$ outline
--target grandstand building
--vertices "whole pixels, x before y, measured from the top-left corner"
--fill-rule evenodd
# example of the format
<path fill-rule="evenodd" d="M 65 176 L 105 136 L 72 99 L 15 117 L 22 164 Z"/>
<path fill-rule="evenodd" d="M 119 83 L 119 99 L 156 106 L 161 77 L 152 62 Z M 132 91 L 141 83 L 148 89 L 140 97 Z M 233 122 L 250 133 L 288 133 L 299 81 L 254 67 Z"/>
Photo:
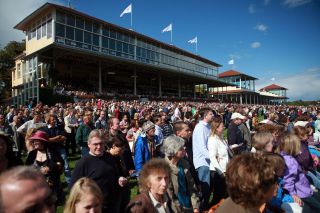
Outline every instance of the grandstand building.
<path fill-rule="evenodd" d="M 229 84 L 229 86 L 221 86 L 215 87 L 210 89 L 210 94 L 215 97 L 216 97 L 223 102 L 230 102 L 244 104 L 278 104 L 283 103 L 287 99 L 286 94 L 287 89 L 276 85 L 271 85 L 267 87 L 263 88 L 256 92 L 256 82 L 257 78 L 248 75 L 235 70 L 229 70 L 218 74 L 218 75 L 221 80 Z"/>
<path fill-rule="evenodd" d="M 26 32 L 26 49 L 24 53 L 16 58 L 16 66 L 12 72 L 12 96 L 15 104 L 23 104 L 29 99 L 40 100 L 42 89 L 49 88 L 55 89 L 59 92 L 75 91 L 82 90 L 98 94 L 104 94 L 111 97 L 117 94 L 130 94 L 134 96 L 146 96 L 186 98 L 199 97 L 200 91 L 195 89 L 195 85 L 205 85 L 205 88 L 229 85 L 218 79 L 218 69 L 221 65 L 207 59 L 133 31 L 115 25 L 70 8 L 50 3 L 46 3 L 21 21 L 13 28 Z M 209 97 L 209 92 L 203 92 L 202 97 Z"/>
<path fill-rule="evenodd" d="M 260 89 L 259 92 L 261 96 L 266 96 L 270 97 L 275 104 L 285 103 L 288 98 L 287 97 L 286 92 L 288 89 L 275 84 L 270 84 L 272 85 L 269 85 Z"/>
<path fill-rule="evenodd" d="M 255 82 L 257 78 L 232 70 L 219 74 L 220 64 L 136 32 L 107 22 L 83 13 L 71 8 L 50 3 L 46 3 L 22 20 L 13 28 L 23 31 L 26 35 L 26 48 L 23 54 L 17 56 L 15 66 L 12 70 L 12 96 L 14 105 L 25 104 L 28 100 L 40 101 L 48 100 L 48 95 L 59 94 L 72 97 L 77 96 L 111 98 L 117 97 L 126 98 L 152 97 L 156 99 L 168 99 L 191 100 L 195 99 L 206 100 L 219 100 L 225 102 L 233 102 L 247 104 L 262 104 L 279 103 L 271 100 L 285 100 L 286 93 L 276 94 L 277 91 L 255 93 Z"/>

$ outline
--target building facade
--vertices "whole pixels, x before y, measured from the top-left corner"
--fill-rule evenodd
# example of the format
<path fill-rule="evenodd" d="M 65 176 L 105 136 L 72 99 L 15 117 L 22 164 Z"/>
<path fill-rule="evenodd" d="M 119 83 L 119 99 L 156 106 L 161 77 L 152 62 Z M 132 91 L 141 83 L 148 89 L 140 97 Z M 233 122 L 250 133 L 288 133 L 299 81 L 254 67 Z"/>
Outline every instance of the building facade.
<path fill-rule="evenodd" d="M 16 25 L 14 28 L 26 32 L 26 51 L 17 61 L 13 74 L 12 95 L 16 104 L 21 104 L 30 99 L 39 100 L 39 87 L 63 82 L 65 84 L 73 83 L 72 80 L 79 81 L 88 87 L 93 86 L 92 90 L 101 93 L 116 90 L 117 85 L 134 95 L 150 90 L 150 94 L 156 94 L 161 97 L 163 93 L 172 94 L 181 97 L 195 93 L 195 85 L 204 84 L 209 86 L 226 84 L 218 79 L 218 69 L 221 65 L 173 46 L 169 45 L 133 31 L 112 24 L 64 6 L 46 3 Z M 87 79 L 85 83 L 82 79 Z"/>
<path fill-rule="evenodd" d="M 228 86 L 215 87 L 210 90 L 210 94 L 215 97 L 224 102 L 226 101 L 235 103 L 246 104 L 279 104 L 285 102 L 282 100 L 286 100 L 286 93 L 281 90 L 279 92 L 279 88 L 283 88 L 278 86 L 277 88 L 273 87 L 266 87 L 268 91 L 261 89 L 258 91 L 256 91 L 256 82 L 257 78 L 254 77 L 235 70 L 229 70 L 219 74 L 219 79 L 231 85 Z M 269 92 L 268 88 L 271 89 Z"/>

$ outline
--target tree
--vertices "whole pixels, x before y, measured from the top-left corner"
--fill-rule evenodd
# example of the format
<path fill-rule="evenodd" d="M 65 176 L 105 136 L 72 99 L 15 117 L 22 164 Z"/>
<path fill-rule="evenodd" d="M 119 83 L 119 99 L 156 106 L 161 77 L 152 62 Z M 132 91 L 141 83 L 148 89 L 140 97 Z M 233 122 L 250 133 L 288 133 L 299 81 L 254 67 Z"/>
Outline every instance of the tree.
<path fill-rule="evenodd" d="M 0 87 L 0 99 L 2 99 L 10 97 L 11 91 L 12 80 L 11 77 L 11 70 L 15 65 L 15 57 L 20 54 L 25 50 L 25 41 L 20 42 L 14 41 L 10 41 L 4 48 L 0 50 L 0 84 L 4 86 L 2 89 Z"/>

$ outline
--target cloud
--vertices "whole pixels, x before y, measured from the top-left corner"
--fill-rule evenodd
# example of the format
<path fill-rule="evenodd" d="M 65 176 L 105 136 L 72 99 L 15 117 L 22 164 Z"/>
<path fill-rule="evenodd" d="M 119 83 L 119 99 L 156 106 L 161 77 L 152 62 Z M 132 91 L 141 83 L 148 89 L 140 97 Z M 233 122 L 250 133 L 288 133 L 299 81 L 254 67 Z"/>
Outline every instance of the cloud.
<path fill-rule="evenodd" d="M 232 58 L 238 60 L 242 57 L 238 54 L 234 53 L 230 54 L 229 53 L 229 58 Z"/>
<path fill-rule="evenodd" d="M 298 99 L 307 100 L 319 100 L 320 98 L 319 88 L 320 82 L 320 67 L 316 67 L 318 68 L 310 68 L 303 72 L 298 73 L 294 75 L 289 76 L 286 78 L 279 81 L 279 83 L 283 85 L 284 87 L 288 88 L 287 94 L 291 99 L 292 100 L 300 100 Z"/>
<path fill-rule="evenodd" d="M 264 5 L 269 5 L 270 4 L 270 0 L 264 0 Z"/>
<path fill-rule="evenodd" d="M 261 43 L 259 42 L 254 42 L 250 45 L 252 46 L 250 47 L 255 49 L 256 48 L 260 48 L 261 47 Z"/>
<path fill-rule="evenodd" d="M 257 24 L 255 28 L 257 30 L 261 31 L 262 32 L 266 32 L 268 28 L 266 25 L 262 24 Z"/>
<path fill-rule="evenodd" d="M 1 1 L 0 16 L 0 44 L 2 49 L 8 42 L 13 40 L 20 41 L 25 38 L 24 32 L 12 28 L 21 21 L 27 16 L 34 11 L 43 4 L 47 2 L 47 0 L 7 0 L 5 1 Z M 51 0 L 50 2 L 60 3 L 58 0 Z"/>
<path fill-rule="evenodd" d="M 283 3 L 283 5 L 288 6 L 286 7 L 292 8 L 300 6 L 308 3 L 312 1 L 313 0 L 285 0 Z"/>
<path fill-rule="evenodd" d="M 320 98 L 319 88 L 320 82 L 320 67 L 314 67 L 299 72 L 295 74 L 285 75 L 278 75 L 273 82 L 271 78 L 266 76 L 257 81 L 256 88 L 259 89 L 264 87 L 273 83 L 288 89 L 287 96 L 291 99 L 288 101 L 301 100 L 309 101 L 312 100 L 319 100 Z M 263 82 L 263 85 L 258 83 Z"/>
<path fill-rule="evenodd" d="M 248 10 L 250 14 L 252 14 L 256 13 L 255 5 L 254 4 L 250 4 Z"/>

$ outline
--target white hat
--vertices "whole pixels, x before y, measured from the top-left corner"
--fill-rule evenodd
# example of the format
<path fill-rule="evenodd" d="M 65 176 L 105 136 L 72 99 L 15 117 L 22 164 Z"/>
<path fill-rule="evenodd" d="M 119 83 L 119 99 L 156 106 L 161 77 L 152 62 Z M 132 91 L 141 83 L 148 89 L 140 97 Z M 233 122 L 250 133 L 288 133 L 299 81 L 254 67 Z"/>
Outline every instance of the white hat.
<path fill-rule="evenodd" d="M 309 123 L 306 121 L 298 121 L 294 123 L 294 126 L 299 126 L 304 127 Z"/>
<path fill-rule="evenodd" d="M 245 116 L 244 116 L 239 113 L 236 112 L 232 114 L 231 119 L 231 120 L 236 119 L 245 119 Z"/>

